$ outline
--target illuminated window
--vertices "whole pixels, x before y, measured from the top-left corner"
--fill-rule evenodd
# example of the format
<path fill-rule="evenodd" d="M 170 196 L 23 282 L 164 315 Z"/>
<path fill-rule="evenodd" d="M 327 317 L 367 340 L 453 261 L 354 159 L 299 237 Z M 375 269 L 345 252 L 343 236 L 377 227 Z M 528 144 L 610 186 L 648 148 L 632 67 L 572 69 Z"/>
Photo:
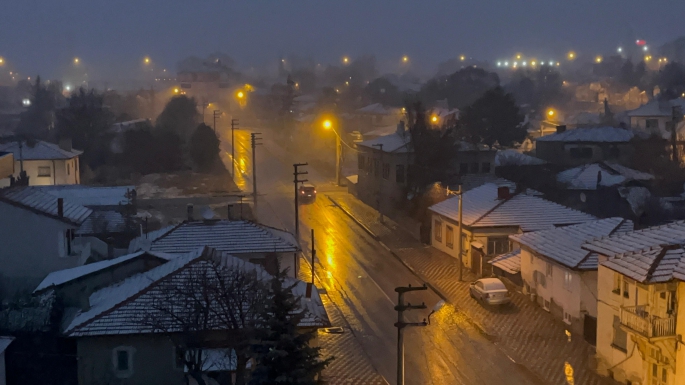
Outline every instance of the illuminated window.
<path fill-rule="evenodd" d="M 38 177 L 50 177 L 51 175 L 51 168 L 48 166 L 41 166 L 39 167 L 38 168 Z"/>
<path fill-rule="evenodd" d="M 454 234 L 453 229 L 450 225 L 446 226 L 446 246 L 451 249 L 453 248 L 454 244 Z"/>

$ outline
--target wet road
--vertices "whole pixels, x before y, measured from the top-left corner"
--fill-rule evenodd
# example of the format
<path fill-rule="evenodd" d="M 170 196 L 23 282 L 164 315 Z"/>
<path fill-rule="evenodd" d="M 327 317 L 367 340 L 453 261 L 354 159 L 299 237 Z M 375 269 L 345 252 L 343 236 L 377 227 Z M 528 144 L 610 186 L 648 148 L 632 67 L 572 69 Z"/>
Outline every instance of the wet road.
<path fill-rule="evenodd" d="M 307 178 L 317 186 L 318 198 L 314 203 L 302 205 L 300 209 L 302 248 L 310 250 L 310 229 L 315 229 L 317 256 L 315 265 L 316 275 L 346 319 L 360 341 L 375 368 L 391 383 L 396 383 L 396 365 L 397 329 L 392 325 L 398 320 L 394 306 L 398 298 L 393 288 L 406 285 L 419 286 L 423 283 L 416 277 L 391 254 L 326 198 L 326 192 L 342 191 L 331 183 L 332 177 L 324 178 L 309 166 Z M 461 314 L 448 304 L 431 317 L 431 326 L 404 329 L 406 385 L 433 384 L 522 384 L 541 383 L 529 371 L 509 359 L 496 345 L 468 323 Z M 258 147 L 256 156 L 259 198 L 256 205 L 259 222 L 294 231 L 293 174 L 292 164 L 307 162 L 283 151 L 278 145 L 265 138 L 264 145 Z M 247 193 L 252 191 L 252 164 L 249 132 L 236 130 L 236 166 L 240 171 L 235 183 Z M 407 322 L 418 322 L 424 319 L 440 298 L 430 290 L 407 293 L 404 300 L 413 304 L 425 303 L 428 309 L 405 312 Z M 231 149 L 229 140 L 222 140 L 222 154 L 229 162 Z M 310 259 L 310 252 L 305 252 L 305 258 Z M 302 268 L 310 268 L 303 263 Z"/>

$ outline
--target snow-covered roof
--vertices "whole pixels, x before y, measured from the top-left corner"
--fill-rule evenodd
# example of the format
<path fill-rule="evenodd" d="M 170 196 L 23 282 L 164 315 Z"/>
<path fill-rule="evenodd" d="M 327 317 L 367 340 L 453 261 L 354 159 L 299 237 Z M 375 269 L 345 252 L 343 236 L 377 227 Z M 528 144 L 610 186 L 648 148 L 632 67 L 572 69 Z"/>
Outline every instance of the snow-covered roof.
<path fill-rule="evenodd" d="M 681 107 L 681 112 L 685 113 L 685 98 L 679 98 L 668 101 L 653 100 L 635 109 L 627 112 L 629 117 L 670 117 L 672 114 L 672 107 Z"/>
<path fill-rule="evenodd" d="M 505 150 L 499 150 L 496 155 L 495 160 L 495 166 L 515 166 L 534 165 L 538 165 L 547 164 L 546 161 L 523 153 L 519 151 L 512 149 L 507 149 Z"/>
<path fill-rule="evenodd" d="M 124 232 L 128 229 L 127 228 L 126 218 L 118 211 L 110 210 L 102 211 L 98 210 L 93 212 L 81 225 L 76 231 L 76 235 L 88 235 L 110 233 L 108 234 Z"/>
<path fill-rule="evenodd" d="M 357 110 L 357 112 L 363 114 L 386 115 L 390 115 L 398 113 L 398 109 L 388 108 L 379 103 L 373 103 L 375 104 L 368 105 Z"/>
<path fill-rule="evenodd" d="M 34 293 L 40 292 L 52 287 L 59 286 L 72 281 L 117 265 L 139 258 L 143 258 L 147 256 L 152 256 L 163 261 L 167 261 L 177 256 L 160 253 L 148 252 L 144 251 L 140 251 L 135 253 L 129 254 L 112 259 L 88 264 L 68 269 L 52 272 L 40 283 L 34 291 Z"/>
<path fill-rule="evenodd" d="M 62 160 L 74 158 L 82 154 L 82 151 L 73 149 L 69 151 L 62 149 L 56 144 L 43 141 L 35 141 L 31 147 L 27 142 L 23 142 L 20 158 L 20 147 L 18 142 L 14 141 L 0 144 L 0 151 L 13 153 L 15 160 Z"/>
<path fill-rule="evenodd" d="M 237 269 L 248 272 L 254 272 L 259 280 L 267 281 L 272 278 L 261 267 L 225 253 L 206 247 L 173 259 L 166 263 L 144 273 L 134 275 L 121 282 L 94 292 L 89 298 L 90 308 L 76 314 L 64 331 L 66 335 L 73 337 L 151 333 L 162 332 L 145 320 L 146 316 L 154 315 L 157 323 L 170 323 L 164 332 L 173 332 L 176 325 L 165 312 L 155 313 L 155 304 L 169 296 L 167 284 L 173 286 L 187 284 L 192 277 L 205 273 L 210 269 L 212 273 Z M 305 314 L 299 325 L 303 327 L 314 327 L 329 326 L 330 322 L 316 287 L 312 287 L 311 298 L 304 298 L 307 286 L 305 282 L 288 277 L 284 285 L 293 286 L 293 294 L 300 299 L 300 305 Z M 214 319 L 210 327 L 220 330 L 222 326 L 218 320 Z"/>
<path fill-rule="evenodd" d="M 14 337 L 8 336 L 0 336 L 0 354 L 4 353 L 4 352 L 14 339 Z"/>
<path fill-rule="evenodd" d="M 151 123 L 150 119 L 143 118 L 121 122 L 116 123 L 112 124 L 108 130 L 109 132 L 114 133 L 119 133 L 123 132 L 140 127 L 144 127 Z"/>
<path fill-rule="evenodd" d="M 620 254 L 624 254 L 633 252 L 637 252 L 657 246 L 664 245 L 681 244 L 685 244 L 685 221 L 677 221 L 664 225 L 651 227 L 620 234 L 612 235 L 593 240 L 584 244 L 582 248 L 610 257 Z"/>
<path fill-rule="evenodd" d="M 499 268 L 508 273 L 512 274 L 516 274 L 520 272 L 521 268 L 521 251 L 522 250 L 518 249 L 511 252 L 500 255 L 487 262 L 494 266 Z"/>
<path fill-rule="evenodd" d="M 66 199 L 72 203 L 90 207 L 95 206 L 114 206 L 130 204 L 132 192 L 135 191 L 135 186 L 109 186 L 105 187 L 78 185 L 54 185 L 52 186 L 32 186 L 29 188 L 37 189 L 53 196 Z"/>
<path fill-rule="evenodd" d="M 410 136 L 407 132 L 404 136 L 394 132 L 393 133 L 358 143 L 358 146 L 361 146 L 369 148 L 378 149 L 378 145 L 383 145 L 383 152 L 390 153 L 404 153 L 411 152 L 410 148 L 409 150 Z"/>
<path fill-rule="evenodd" d="M 58 220 L 77 225 L 81 225 L 92 212 L 92 210 L 83 206 L 73 203 L 67 200 L 63 200 L 63 217 L 58 217 L 58 197 L 52 195 L 31 187 L 14 187 L 0 190 L 0 202 L 5 202 Z"/>
<path fill-rule="evenodd" d="M 509 199 L 498 199 L 498 184 L 489 183 L 465 192 L 463 196 L 463 224 L 472 228 L 495 227 L 518 227 L 525 232 L 545 229 L 555 226 L 581 223 L 596 219 L 594 216 L 581 212 L 535 196 L 535 192 L 530 191 L 514 194 L 515 185 L 511 181 L 505 185 L 513 196 Z M 458 222 L 458 198 L 456 196 L 429 207 L 430 210 Z"/>
<path fill-rule="evenodd" d="M 598 257 L 596 253 L 582 249 L 583 245 L 589 240 L 616 233 L 632 231 L 634 227 L 631 221 L 616 217 L 591 221 L 575 225 L 560 227 L 552 229 L 531 232 L 508 236 L 512 241 L 516 242 L 538 254 L 557 262 L 569 268 L 583 270 L 597 270 Z"/>
<path fill-rule="evenodd" d="M 634 131 L 628 129 L 612 127 L 592 127 L 588 128 L 583 128 L 569 129 L 560 133 L 556 133 L 540 137 L 536 139 L 539 142 L 593 142 L 616 143 L 625 143 L 630 141 L 635 135 Z"/>
<path fill-rule="evenodd" d="M 163 230 L 137 238 L 131 241 L 129 248 L 130 252 L 146 249 L 159 252 L 178 253 L 185 253 L 195 250 L 199 247 L 208 246 L 223 252 L 234 254 L 280 252 L 294 252 L 300 249 L 298 243 L 291 233 L 245 220 L 208 220 L 202 221 L 185 222 L 175 226 L 168 227 Z"/>
<path fill-rule="evenodd" d="M 654 179 L 653 175 L 635 170 L 615 163 L 603 162 L 596 162 L 598 163 L 587 164 L 563 171 L 557 174 L 557 181 L 568 185 L 567 189 L 584 190 L 596 190 L 598 186 L 598 174 L 601 175 L 599 186 L 615 186 L 632 180 L 643 181 Z"/>
<path fill-rule="evenodd" d="M 595 113 L 584 111 L 583 111 L 570 115 L 565 119 L 564 123 L 568 125 L 580 125 L 599 124 L 601 121 L 601 117 L 599 113 Z"/>
<path fill-rule="evenodd" d="M 616 255 L 603 262 L 602 265 L 610 269 L 642 283 L 652 283 L 667 282 L 674 279 L 685 280 L 685 250 L 682 245 L 663 245 L 655 246 L 642 250 Z"/>

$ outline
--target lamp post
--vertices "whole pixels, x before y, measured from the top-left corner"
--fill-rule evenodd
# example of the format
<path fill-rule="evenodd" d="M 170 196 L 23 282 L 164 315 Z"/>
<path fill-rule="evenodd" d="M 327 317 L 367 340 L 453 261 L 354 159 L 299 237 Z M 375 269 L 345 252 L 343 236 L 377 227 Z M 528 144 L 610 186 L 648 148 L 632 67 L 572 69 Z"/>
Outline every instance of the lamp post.
<path fill-rule="evenodd" d="M 336 183 L 339 187 L 340 183 L 341 169 L 341 138 L 339 133 L 333 127 L 331 120 L 325 120 L 323 123 L 323 127 L 328 130 L 332 130 L 336 136 L 336 167 L 335 165 L 336 173 Z"/>

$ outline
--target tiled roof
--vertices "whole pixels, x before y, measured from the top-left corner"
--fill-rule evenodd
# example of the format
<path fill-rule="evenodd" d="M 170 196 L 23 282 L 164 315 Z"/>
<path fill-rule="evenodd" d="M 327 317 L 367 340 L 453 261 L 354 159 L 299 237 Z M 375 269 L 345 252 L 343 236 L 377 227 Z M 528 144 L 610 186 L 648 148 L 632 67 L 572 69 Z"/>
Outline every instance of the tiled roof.
<path fill-rule="evenodd" d="M 0 336 L 0 354 L 4 353 L 4 352 L 14 339 L 14 337 L 8 336 Z"/>
<path fill-rule="evenodd" d="M 383 144 L 383 152 L 392 153 L 403 153 L 412 152 L 409 148 L 410 138 L 409 132 L 406 132 L 404 136 L 394 132 L 393 133 L 358 143 L 358 146 L 362 146 L 368 148 L 379 149 L 378 145 Z"/>
<path fill-rule="evenodd" d="M 681 244 L 685 244 L 685 221 L 678 221 L 669 224 L 632 231 L 625 233 L 607 236 L 587 242 L 583 246 L 584 249 L 595 252 L 610 257 L 617 255 L 640 251 L 662 245 Z"/>
<path fill-rule="evenodd" d="M 73 203 L 67 200 L 63 200 L 63 217 L 58 217 L 58 198 L 34 188 L 30 187 L 15 187 L 2 190 L 0 190 L 0 202 L 5 202 L 16 206 L 21 207 L 46 216 L 69 223 L 77 225 L 81 225 L 92 212 L 92 210 L 83 206 Z"/>
<path fill-rule="evenodd" d="M 34 293 L 39 292 L 54 286 L 59 286 L 74 280 L 111 267 L 146 255 L 150 255 L 165 261 L 167 261 L 175 257 L 167 254 L 141 251 L 139 252 L 125 255 L 117 258 L 88 264 L 68 269 L 52 272 L 42 281 L 34 291 Z"/>
<path fill-rule="evenodd" d="M 685 113 L 685 98 L 678 98 L 673 100 L 662 102 L 664 101 L 654 100 L 649 102 L 635 109 L 628 112 L 628 116 L 633 117 L 670 117 L 672 114 L 672 106 L 680 106 L 684 110 L 681 112 Z"/>
<path fill-rule="evenodd" d="M 293 235 L 285 231 L 248 221 L 210 220 L 204 221 L 185 222 L 169 229 L 163 233 L 159 232 L 152 235 L 148 234 L 149 250 L 172 253 L 183 253 L 195 250 L 199 247 L 208 246 L 223 252 L 234 254 L 278 252 L 294 252 L 300 249 Z M 133 240 L 131 244 L 145 249 L 146 240 L 144 236 Z M 133 250 L 129 246 L 129 251 L 137 251 Z"/>
<path fill-rule="evenodd" d="M 126 205 L 131 203 L 131 192 L 135 190 L 135 186 L 110 186 L 106 187 L 77 185 L 56 185 L 52 186 L 31 186 L 30 188 L 36 189 L 56 197 L 67 199 L 72 203 L 78 204 L 84 206 L 111 206 Z"/>
<path fill-rule="evenodd" d="M 597 255 L 581 248 L 587 241 L 606 235 L 633 230 L 633 225 L 631 221 L 616 217 L 612 218 L 590 221 L 580 224 L 539 231 L 530 232 L 523 234 L 509 235 L 510 239 L 532 250 L 536 253 L 573 269 L 590 270 L 597 269 Z"/>
<path fill-rule="evenodd" d="M 261 267 L 224 253 L 208 248 L 203 248 L 191 253 L 177 257 L 162 265 L 147 272 L 135 275 L 115 285 L 100 290 L 90 295 L 90 309 L 77 313 L 65 330 L 65 334 L 73 337 L 86 336 L 132 334 L 162 332 L 145 321 L 147 317 L 154 316 L 155 324 L 169 322 L 169 328 L 165 328 L 164 332 L 173 332 L 175 323 L 164 313 L 155 313 L 155 305 L 169 298 L 169 288 L 181 284 L 185 284 L 197 274 L 214 273 L 228 270 L 216 269 L 217 266 L 232 268 L 255 273 L 257 278 L 265 281 L 272 278 Z M 293 285 L 293 294 L 301 298 L 301 305 L 306 314 L 298 326 L 305 327 L 318 327 L 331 325 L 317 289 L 313 286 L 311 298 L 304 298 L 307 283 L 289 277 L 284 285 Z M 210 328 L 221 329 L 219 319 L 212 319 Z"/>
<path fill-rule="evenodd" d="M 0 144 L 0 151 L 10 152 L 14 153 L 14 157 L 17 161 L 21 159 L 26 160 L 60 160 L 70 159 L 80 155 L 82 151 L 75 150 L 67 151 L 60 148 L 57 144 L 41 141 L 37 141 L 34 146 L 30 146 L 24 141 L 21 151 L 21 156 L 18 142 L 9 142 Z"/>
<path fill-rule="evenodd" d="M 537 138 L 537 142 L 595 142 L 618 143 L 622 143 L 629 142 L 635 135 L 634 130 L 612 127 L 593 127 L 591 128 L 579 128 L 567 130 L 561 133 L 557 133 Z"/>
<path fill-rule="evenodd" d="M 675 279 L 685 280 L 685 249 L 680 245 L 666 245 L 662 246 L 656 246 L 642 250 L 617 255 L 602 263 L 603 266 L 615 271 L 642 283 L 653 283 L 666 282 Z"/>
<path fill-rule="evenodd" d="M 534 192 L 519 193 L 506 200 L 497 200 L 498 185 L 489 183 L 464 193 L 463 212 L 464 225 L 474 228 L 512 226 L 516 226 L 525 232 L 546 229 L 556 225 L 565 225 L 581 223 L 596 219 L 590 215 L 532 195 Z M 458 197 L 454 197 L 429 207 L 431 211 L 447 217 L 458 222 Z M 513 183 L 506 184 L 512 191 Z"/>
<path fill-rule="evenodd" d="M 503 270 L 508 273 L 512 274 L 516 274 L 520 272 L 521 268 L 521 250 L 517 248 L 517 250 L 497 256 L 489 261 L 487 262 Z"/>
<path fill-rule="evenodd" d="M 614 163 L 601 162 L 584 165 L 563 171 L 557 174 L 557 181 L 568 185 L 568 189 L 585 190 L 597 190 L 597 185 L 598 173 L 601 174 L 600 186 L 612 186 L 633 180 L 644 181 L 654 179 L 653 175 L 628 168 Z"/>

